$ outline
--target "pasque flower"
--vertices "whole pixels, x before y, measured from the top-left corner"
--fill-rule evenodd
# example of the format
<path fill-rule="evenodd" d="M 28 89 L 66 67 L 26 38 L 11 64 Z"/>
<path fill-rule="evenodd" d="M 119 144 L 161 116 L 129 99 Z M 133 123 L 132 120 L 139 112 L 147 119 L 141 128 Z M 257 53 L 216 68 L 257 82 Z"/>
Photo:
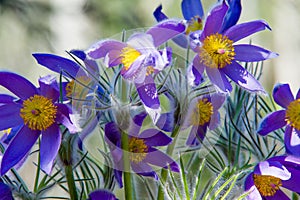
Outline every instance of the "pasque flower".
<path fill-rule="evenodd" d="M 223 104 L 225 100 L 225 95 L 218 93 L 209 94 L 200 96 L 192 100 L 188 109 L 187 116 L 185 121 L 183 125 L 183 129 L 192 126 L 189 136 L 186 143 L 189 145 L 196 145 L 200 142 L 204 140 L 207 131 L 207 127 L 208 129 L 213 130 L 219 125 L 220 119 L 220 115 L 218 110 Z"/>
<path fill-rule="evenodd" d="M 299 183 L 300 179 L 300 159 L 296 157 L 290 156 L 276 156 L 264 161 L 257 164 L 252 173 L 250 173 L 246 179 L 245 184 L 245 191 L 250 193 L 245 199 L 252 200 L 261 200 L 266 199 L 275 200 L 279 199 L 283 200 L 287 200 L 291 199 L 280 189 L 285 188 L 292 191 L 299 193 L 300 191 Z"/>
<path fill-rule="evenodd" d="M 176 20 L 166 20 L 150 28 L 144 33 L 136 33 L 129 37 L 127 43 L 109 39 L 100 41 L 90 47 L 86 52 L 88 56 L 94 59 L 104 58 L 104 61 L 108 67 L 122 65 L 121 74 L 123 78 L 134 83 L 141 100 L 143 102 L 145 109 L 151 117 L 155 124 L 160 115 L 161 109 L 156 87 L 153 76 L 155 74 L 167 67 L 171 62 L 171 52 L 170 48 L 165 48 L 161 50 L 156 49 L 165 42 L 181 33 L 185 30 L 185 26 Z"/>
<path fill-rule="evenodd" d="M 213 8 L 207 18 L 204 26 L 203 31 L 194 32 L 191 36 L 193 45 L 191 45 L 194 51 L 197 53 L 193 60 L 193 61 L 188 70 L 189 78 L 191 83 L 198 84 L 195 80 L 199 80 L 199 76 L 201 76 L 205 70 L 208 77 L 213 84 L 222 92 L 229 92 L 233 89 L 227 78 L 228 77 L 237 84 L 246 90 L 255 92 L 264 90 L 260 83 L 244 68 L 236 61 L 249 62 L 255 62 L 277 57 L 277 54 L 269 51 L 260 47 L 248 44 L 233 44 L 236 42 L 252 34 L 267 28 L 270 29 L 267 23 L 260 20 L 234 25 L 227 29 L 223 30 L 222 29 L 228 8 L 228 6 L 224 0 L 223 3 Z"/>
<path fill-rule="evenodd" d="M 166 154 L 155 148 L 157 146 L 165 146 L 171 143 L 172 139 L 162 132 L 156 129 L 151 128 L 144 130 L 140 133 L 140 129 L 144 120 L 146 116 L 145 112 L 134 117 L 128 131 L 129 139 L 129 150 L 128 154 L 129 158 L 124 158 L 130 160 L 130 164 L 133 171 L 138 174 L 144 176 L 149 176 L 157 179 L 158 177 L 156 173 L 150 165 L 153 165 L 165 168 L 171 167 L 170 168 L 172 171 L 179 172 L 179 168 L 176 162 Z M 115 170 L 115 176 L 121 188 L 122 186 L 122 171 L 124 171 L 123 162 L 124 151 L 121 144 L 121 138 L 122 134 L 128 134 L 121 131 L 115 122 L 110 122 L 105 125 L 105 133 L 106 141 L 110 148 L 114 164 Z"/>
<path fill-rule="evenodd" d="M 300 156 L 300 150 L 299 152 L 300 144 L 299 140 L 300 130 L 300 88 L 295 98 L 294 97 L 288 84 L 276 84 L 273 90 L 273 97 L 275 102 L 283 108 L 283 109 L 271 113 L 266 116 L 261 122 L 257 131 L 261 135 L 266 135 L 271 132 L 280 128 L 286 126 L 285 133 L 285 144 L 287 152 L 296 156 Z"/>
<path fill-rule="evenodd" d="M 70 133 L 76 133 L 78 130 L 72 123 L 69 117 L 70 112 L 68 107 L 65 105 L 57 102 L 59 97 L 59 88 L 54 76 L 46 76 L 39 79 L 40 88 L 36 88 L 33 84 L 23 77 L 14 73 L 6 72 L 0 72 L 0 85 L 6 88 L 19 98 L 16 100 L 12 96 L 11 101 L 7 101 L 0 106 L 0 130 L 5 130 L 12 127 L 22 126 L 21 127 L 16 134 L 7 147 L 4 153 L 1 164 L 1 175 L 5 174 L 10 169 L 13 167 L 28 153 L 41 134 L 40 151 L 40 168 L 50 175 L 53 163 L 53 162 L 57 154 L 61 141 L 61 133 L 59 125 L 63 125 L 68 129 Z"/>
<path fill-rule="evenodd" d="M 89 198 L 86 200 L 118 200 L 115 196 L 114 194 L 107 190 L 103 189 L 99 189 L 94 191 L 89 194 Z"/>
<path fill-rule="evenodd" d="M 193 32 L 195 31 L 202 30 L 203 26 L 204 14 L 202 4 L 200 0 L 182 0 L 181 4 L 181 8 L 184 19 L 187 20 L 186 27 L 185 35 L 182 34 L 174 38 L 173 39 L 174 42 L 180 46 L 184 48 L 188 48 L 188 35 Z M 230 27 L 236 24 L 240 16 L 241 10 L 241 4 L 240 0 L 226 0 L 227 4 L 228 2 L 229 8 L 224 19 L 222 30 L 228 29 Z M 156 8 L 156 9 L 153 13 L 155 19 L 159 22 L 169 18 L 162 12 L 162 5 L 161 5 Z"/>

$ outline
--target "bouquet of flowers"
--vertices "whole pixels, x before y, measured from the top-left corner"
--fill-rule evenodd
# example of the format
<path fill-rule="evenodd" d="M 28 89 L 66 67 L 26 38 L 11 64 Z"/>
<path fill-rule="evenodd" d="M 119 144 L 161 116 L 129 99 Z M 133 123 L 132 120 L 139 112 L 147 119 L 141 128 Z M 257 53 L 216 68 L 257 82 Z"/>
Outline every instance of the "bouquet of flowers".
<path fill-rule="evenodd" d="M 262 61 L 275 58 L 278 54 L 251 43 L 243 43 L 239 41 L 265 29 L 271 30 L 267 22 L 260 20 L 238 23 L 242 8 L 240 0 L 223 0 L 215 3 L 206 15 L 199 0 L 182 0 L 181 6 L 184 19 L 169 18 L 162 12 L 162 6 L 157 7 L 153 13 L 157 23 L 149 28 L 124 31 L 115 37 L 101 40 L 83 50 L 67 50 L 67 57 L 46 53 L 33 53 L 34 58 L 40 66 L 50 69 L 53 73 L 39 78 L 37 86 L 24 77 L 12 72 L 0 71 L 0 85 L 11 93 L 0 94 L 1 166 L 0 191 L 1 199 L 87 199 L 91 200 L 102 199 L 186 199 L 190 200 L 203 199 L 298 199 L 300 188 L 297 183 L 300 178 L 300 90 L 294 97 L 289 85 L 279 83 L 274 86 L 273 94 L 270 98 L 259 81 L 263 68 Z M 35 174 L 31 189 L 18 171 L 27 159 L 33 159 Z M 277 107 L 274 102 L 283 108 Z"/>

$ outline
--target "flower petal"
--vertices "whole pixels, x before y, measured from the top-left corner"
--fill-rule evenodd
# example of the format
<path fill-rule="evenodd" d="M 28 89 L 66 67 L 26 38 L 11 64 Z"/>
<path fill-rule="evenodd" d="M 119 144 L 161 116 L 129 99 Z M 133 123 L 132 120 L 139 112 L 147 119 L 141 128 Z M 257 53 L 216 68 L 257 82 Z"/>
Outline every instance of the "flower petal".
<path fill-rule="evenodd" d="M 76 77 L 76 75 L 80 67 L 79 66 L 77 63 L 69 59 L 55 55 L 51 54 L 41 53 L 34 53 L 33 56 L 37 61 L 38 63 L 39 64 L 53 71 L 58 73 L 62 73 L 66 76 L 72 78 Z"/>
<path fill-rule="evenodd" d="M 246 62 L 254 62 L 261 61 L 277 57 L 278 55 L 278 54 L 262 48 L 257 46 L 244 44 L 240 44 L 242 45 L 236 45 L 234 46 L 234 50 L 236 54 L 235 56 L 235 60 Z"/>
<path fill-rule="evenodd" d="M 221 71 L 222 71 L 237 84 L 243 88 L 249 91 L 254 92 L 261 92 L 265 93 L 265 91 L 263 87 L 256 79 L 253 75 L 252 75 L 244 68 L 239 64 L 237 62 L 233 62 L 229 65 L 228 65 L 221 69 Z"/>
<path fill-rule="evenodd" d="M 185 27 L 181 21 L 177 20 L 169 20 L 169 19 L 161 22 L 156 25 L 148 30 L 146 33 L 152 35 L 154 42 L 154 46 L 157 47 L 159 46 L 168 40 L 176 36 L 185 31 Z"/>
<path fill-rule="evenodd" d="M 112 122 L 110 122 L 106 124 L 104 129 L 105 135 L 108 140 L 109 141 L 115 145 L 118 145 L 116 144 L 120 143 L 121 139 L 121 134 L 119 129 L 116 123 Z"/>
<path fill-rule="evenodd" d="M 166 113 L 162 113 L 156 124 L 157 127 L 162 130 L 167 132 L 171 132 L 173 130 L 174 126 L 174 112 L 170 112 Z"/>
<path fill-rule="evenodd" d="M 133 170 L 134 171 L 138 174 L 143 176 L 147 176 L 152 177 L 156 180 L 158 180 L 158 176 L 157 175 L 150 166 L 146 163 L 144 163 L 143 161 L 141 162 L 137 164 L 136 164 L 132 162 L 131 165 L 131 166 Z"/>
<path fill-rule="evenodd" d="M 285 120 L 285 110 L 279 110 L 281 111 L 276 111 L 268 115 L 261 121 L 258 129 L 257 132 L 258 133 L 263 136 L 266 135 L 271 132 L 280 128 L 281 128 L 287 124 L 287 123 Z"/>
<path fill-rule="evenodd" d="M 3 103 L 14 103 L 16 99 L 16 98 L 10 95 L 4 94 L 0 94 L 0 105 Z"/>
<path fill-rule="evenodd" d="M 263 175 L 267 175 L 274 176 L 281 179 L 282 180 L 287 180 L 291 178 L 291 174 L 286 168 L 286 167 L 279 162 L 273 161 L 261 161 L 256 167 L 254 171 L 254 173 L 257 173 Z"/>
<path fill-rule="evenodd" d="M 20 109 L 23 107 L 19 104 L 13 103 L 9 103 L 1 106 L 0 107 L 0 119 L 1 123 L 0 124 L 0 130 L 4 130 L 10 128 L 23 124 L 24 122 L 20 115 Z"/>
<path fill-rule="evenodd" d="M 171 143 L 172 142 L 172 138 L 171 138 L 162 132 L 156 129 L 147 129 L 145 130 L 137 137 L 144 140 L 146 145 L 149 146 L 165 146 Z"/>
<path fill-rule="evenodd" d="M 208 76 L 210 80 L 220 91 L 224 93 L 229 92 L 231 92 L 232 88 L 232 87 L 228 80 L 223 72 L 217 69 L 207 67 L 206 70 Z"/>
<path fill-rule="evenodd" d="M 290 155 L 296 156 L 300 156 L 300 139 L 299 135 L 291 126 L 287 126 L 285 131 L 284 138 L 284 145 L 285 143 L 286 152 Z"/>
<path fill-rule="evenodd" d="M 43 171 L 47 174 L 51 174 L 53 163 L 57 155 L 61 142 L 61 138 L 62 136 L 58 125 L 54 124 L 48 128 L 44 131 L 42 131 L 42 135 L 40 145 L 40 166 Z"/>
<path fill-rule="evenodd" d="M 148 153 L 144 160 L 144 161 L 157 166 L 162 167 L 167 169 L 169 166 L 171 170 L 175 172 L 179 172 L 180 171 L 179 167 L 175 161 L 167 155 L 160 151 L 156 149 L 152 148 L 150 148 Z"/>
<path fill-rule="evenodd" d="M 12 193 L 12 192 L 9 186 L 2 182 L 0 182 L 0 189 L 1 199 L 4 200 L 12 200 L 14 199 Z"/>
<path fill-rule="evenodd" d="M 116 40 L 113 40 L 110 39 L 106 40 L 102 40 L 92 45 L 86 52 L 86 54 L 90 56 L 91 58 L 96 59 L 102 58 L 106 56 L 109 52 L 113 50 L 117 50 L 121 52 L 122 49 L 127 46 L 127 44 L 120 42 Z"/>
<path fill-rule="evenodd" d="M 288 171 L 291 172 L 292 175 L 290 179 L 288 180 L 283 180 L 282 183 L 282 187 L 286 188 L 294 192 L 300 193 L 298 192 L 300 192 L 300 188 L 298 182 L 299 184 L 300 177 L 300 173 L 299 169 L 292 167 L 287 167 Z"/>
<path fill-rule="evenodd" d="M 248 192 L 249 192 L 249 195 L 245 198 L 248 200 L 262 200 L 262 197 L 260 193 L 254 184 L 253 175 L 253 173 L 250 173 L 247 177 L 245 181 L 245 191 Z"/>
<path fill-rule="evenodd" d="M 1 85 L 10 91 L 23 100 L 25 100 L 37 93 L 37 88 L 29 81 L 23 77 L 17 74 L 9 72 L 0 72 L 0 85 Z"/>
<path fill-rule="evenodd" d="M 72 123 L 70 118 L 68 109 L 66 105 L 64 104 L 55 104 L 58 108 L 58 112 L 56 117 L 56 121 L 59 122 L 64 125 L 68 129 L 70 133 L 76 133 L 80 131 L 81 131 L 81 129 L 73 124 Z"/>
<path fill-rule="evenodd" d="M 296 96 L 296 99 L 300 99 L 300 89 L 299 89 Z"/>
<path fill-rule="evenodd" d="M 222 22 L 223 24 L 224 17 L 228 9 L 228 6 L 227 6 L 225 1 L 223 1 L 223 3 L 214 7 L 207 17 L 203 31 L 203 33 L 201 36 L 201 41 L 203 41 L 205 37 L 206 37 L 212 34 L 219 32 L 222 27 Z"/>
<path fill-rule="evenodd" d="M 229 9 L 228 9 L 224 19 L 223 25 L 221 31 L 222 32 L 223 32 L 232 26 L 236 24 L 240 17 L 241 12 L 242 8 L 241 4 L 241 0 L 229 0 Z"/>
<path fill-rule="evenodd" d="M 273 96 L 274 100 L 276 103 L 284 108 L 287 108 L 288 106 L 294 99 L 292 92 L 290 88 L 289 84 L 276 84 L 274 87 L 273 92 Z"/>
<path fill-rule="evenodd" d="M 9 170 L 17 164 L 30 150 L 35 143 L 38 138 L 40 134 L 40 131 L 34 131 L 30 129 L 26 126 L 24 125 L 19 131 L 10 143 L 5 152 L 4 153 L 1 164 L 1 175 L 3 175 Z"/>
<path fill-rule="evenodd" d="M 159 5 L 155 10 L 153 13 L 154 16 L 157 22 L 163 21 L 164 20 L 169 18 L 161 11 L 162 9 L 162 5 Z"/>
<path fill-rule="evenodd" d="M 135 84 L 137 89 L 137 91 L 144 105 L 145 109 L 153 120 L 153 121 L 155 125 L 158 119 L 159 119 L 161 110 L 160 106 L 160 102 L 158 96 L 156 87 L 153 79 L 151 75 L 147 76 L 146 75 L 145 82 L 140 84 L 138 83 Z"/>
<path fill-rule="evenodd" d="M 114 194 L 109 191 L 104 189 L 99 189 L 101 190 L 96 190 L 92 192 L 89 195 L 89 199 L 87 200 L 97 200 L 101 199 L 106 200 L 117 200 L 117 199 Z"/>
<path fill-rule="evenodd" d="M 59 93 L 58 82 L 57 84 L 56 77 L 53 75 L 49 75 L 39 78 L 40 91 L 41 95 L 50 99 L 52 99 L 53 102 L 56 102 L 58 99 L 60 94 Z"/>
<path fill-rule="evenodd" d="M 225 31 L 223 35 L 227 36 L 228 38 L 234 42 L 239 41 L 239 40 L 244 38 L 257 32 L 260 31 L 267 29 L 271 30 L 271 29 L 267 23 L 268 22 L 266 22 L 262 20 L 256 20 L 258 21 L 253 21 L 240 24 L 232 26 L 232 27 Z"/>
<path fill-rule="evenodd" d="M 181 4 L 182 13 L 185 19 L 188 20 L 192 19 L 193 17 L 198 16 L 201 18 L 204 16 L 203 8 L 200 0 L 183 0 Z"/>

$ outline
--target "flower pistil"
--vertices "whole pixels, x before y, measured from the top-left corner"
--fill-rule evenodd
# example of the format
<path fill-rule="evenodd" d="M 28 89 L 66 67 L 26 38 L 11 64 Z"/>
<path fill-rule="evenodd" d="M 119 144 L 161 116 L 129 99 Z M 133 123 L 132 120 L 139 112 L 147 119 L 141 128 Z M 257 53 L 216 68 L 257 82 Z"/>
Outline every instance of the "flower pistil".
<path fill-rule="evenodd" d="M 203 98 L 205 99 L 201 99 L 197 102 L 197 106 L 196 106 L 192 115 L 192 124 L 195 125 L 201 125 L 201 126 L 210 121 L 211 117 L 213 113 L 213 106 L 211 102 L 209 102 L 207 98 Z"/>
<path fill-rule="evenodd" d="M 148 147 L 143 139 L 139 139 L 134 137 L 129 140 L 129 144 L 130 160 L 135 163 L 138 163 L 142 161 L 146 156 L 148 151 Z"/>
<path fill-rule="evenodd" d="M 131 47 L 127 47 L 129 46 L 125 47 L 122 50 L 121 59 L 122 57 L 121 61 L 125 69 L 128 70 L 132 64 L 141 54 L 140 52 L 135 49 Z"/>
<path fill-rule="evenodd" d="M 228 37 L 218 33 L 217 33 L 206 37 L 203 42 L 203 46 L 201 47 L 199 55 L 200 57 L 200 62 L 205 65 L 211 68 L 218 68 L 220 69 L 225 67 L 226 65 L 231 64 L 232 60 L 234 59 L 235 53 L 232 40 L 228 39 Z"/>

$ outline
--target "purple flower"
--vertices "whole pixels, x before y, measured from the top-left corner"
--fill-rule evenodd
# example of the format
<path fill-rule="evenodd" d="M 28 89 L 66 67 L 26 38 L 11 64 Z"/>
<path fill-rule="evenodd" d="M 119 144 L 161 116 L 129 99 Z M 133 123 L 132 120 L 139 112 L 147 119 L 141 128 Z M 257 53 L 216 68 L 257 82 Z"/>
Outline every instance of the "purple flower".
<path fill-rule="evenodd" d="M 12 200 L 14 199 L 12 193 L 12 192 L 9 186 L 4 183 L 1 181 L 0 182 L 0 195 L 2 200 Z"/>
<path fill-rule="evenodd" d="M 165 48 L 160 51 L 156 48 L 168 40 L 183 32 L 185 30 L 185 26 L 179 22 L 174 20 L 166 20 L 149 29 L 144 33 L 136 33 L 131 36 L 126 43 L 113 40 L 102 40 L 95 44 L 86 51 L 86 54 L 90 57 L 94 59 L 104 58 L 104 61 L 108 67 L 118 66 L 118 65 L 122 64 L 121 74 L 123 78 L 134 83 L 141 100 L 143 102 L 145 109 L 151 117 L 155 124 L 161 112 L 160 104 L 155 83 L 154 82 L 153 75 L 164 69 L 166 66 L 170 65 L 171 59 L 171 52 L 169 48 Z"/>
<path fill-rule="evenodd" d="M 164 153 L 155 148 L 157 146 L 165 146 L 171 143 L 172 139 L 162 132 L 156 129 L 151 128 L 144 130 L 140 133 L 139 132 L 146 114 L 142 113 L 143 114 L 137 115 L 133 118 L 133 122 L 131 123 L 128 131 L 129 137 L 129 150 L 128 154 L 132 170 L 136 173 L 143 176 L 149 176 L 157 179 L 158 177 L 156 173 L 150 165 L 153 165 L 165 168 L 167 169 L 169 166 L 171 170 L 175 172 L 179 172 L 179 168 L 177 164 L 174 160 Z M 125 134 L 127 133 L 122 133 L 117 124 L 113 122 L 108 122 L 105 126 L 104 132 L 105 130 L 106 141 L 110 147 L 111 153 L 113 159 L 115 170 L 115 176 L 121 188 L 122 186 L 122 171 L 124 171 L 123 162 L 123 157 L 124 153 L 121 147 L 121 134 Z"/>
<path fill-rule="evenodd" d="M 300 159 L 292 156 L 276 156 L 278 157 L 273 157 L 265 161 L 258 163 L 254 169 L 254 171 L 247 176 L 245 183 L 245 191 L 250 193 L 247 197 L 248 200 L 259 200 L 266 199 L 275 200 L 279 199 L 283 200 L 287 200 L 291 199 L 281 190 L 281 187 L 285 188 L 294 192 L 300 193 L 299 183 L 300 179 Z"/>
<path fill-rule="evenodd" d="M 280 128 L 286 126 L 285 133 L 285 145 L 287 152 L 296 156 L 300 156 L 300 138 L 299 140 L 300 132 L 300 88 L 295 98 L 294 97 L 288 84 L 276 84 L 273 90 L 273 97 L 275 102 L 284 109 L 277 111 L 271 113 L 264 118 L 260 123 L 259 128 L 257 132 L 261 135 L 266 135 L 271 132 Z"/>
<path fill-rule="evenodd" d="M 59 125 L 63 125 L 69 129 L 70 133 L 74 133 L 77 132 L 77 128 L 71 123 L 69 116 L 69 108 L 65 105 L 57 102 L 59 95 L 58 85 L 54 76 L 46 76 L 39 79 L 40 88 L 36 88 L 33 84 L 23 77 L 14 73 L 6 72 L 0 72 L 0 84 L 19 98 L 18 100 L 8 101 L 0 106 L 0 118 L 1 122 L 0 126 L 0 130 L 5 130 L 12 127 L 21 126 L 13 139 L 12 139 L 4 153 L 1 165 L 1 175 L 5 174 L 10 169 L 16 165 L 28 153 L 41 134 L 40 151 L 40 159 L 41 169 L 50 175 L 54 159 L 57 154 L 61 141 L 61 133 Z"/>
<path fill-rule="evenodd" d="M 225 95 L 219 93 L 215 93 L 210 95 L 204 95 L 196 98 L 191 101 L 190 105 L 191 105 L 188 109 L 187 116 L 185 121 L 183 125 L 183 129 L 192 126 L 190 134 L 187 140 L 187 145 L 197 145 L 204 140 L 207 131 L 207 127 L 208 129 L 213 130 L 219 125 L 220 119 L 220 115 L 218 110 L 223 104 L 225 100 Z"/>
<path fill-rule="evenodd" d="M 244 68 L 236 61 L 249 62 L 255 62 L 277 57 L 277 54 L 257 46 L 246 44 L 240 44 L 234 45 L 234 43 L 256 32 L 263 30 L 267 28 L 270 29 L 266 22 L 262 21 L 254 21 L 235 25 L 223 31 L 222 30 L 224 19 L 228 10 L 228 6 L 224 0 L 221 5 L 214 7 L 206 20 L 204 28 L 202 32 L 195 32 L 190 36 L 193 38 L 192 45 L 193 50 L 197 53 L 193 61 L 188 70 L 193 75 L 189 76 L 190 82 L 194 82 L 196 84 L 194 80 L 198 80 L 205 70 L 207 75 L 210 80 L 217 88 L 223 92 L 229 92 L 233 89 L 227 78 L 228 77 L 240 86 L 247 90 L 255 92 L 260 91 L 264 92 L 264 90 L 260 83 Z"/>
<path fill-rule="evenodd" d="M 202 25 L 203 27 L 202 21 L 204 13 L 203 10 L 202 5 L 200 0 L 183 0 L 181 4 L 181 9 L 185 20 L 187 20 L 187 26 L 186 30 L 184 34 L 181 34 L 174 38 L 173 39 L 174 42 L 180 46 L 184 48 L 188 48 L 188 39 L 187 35 L 197 30 L 202 30 Z M 167 19 L 169 18 L 161 11 L 162 9 L 162 5 L 159 5 L 153 13 L 154 16 L 157 21 L 160 22 Z"/>
<path fill-rule="evenodd" d="M 89 198 L 86 200 L 118 200 L 115 196 L 114 194 L 107 190 L 103 189 L 99 189 L 94 191 L 89 194 Z"/>

